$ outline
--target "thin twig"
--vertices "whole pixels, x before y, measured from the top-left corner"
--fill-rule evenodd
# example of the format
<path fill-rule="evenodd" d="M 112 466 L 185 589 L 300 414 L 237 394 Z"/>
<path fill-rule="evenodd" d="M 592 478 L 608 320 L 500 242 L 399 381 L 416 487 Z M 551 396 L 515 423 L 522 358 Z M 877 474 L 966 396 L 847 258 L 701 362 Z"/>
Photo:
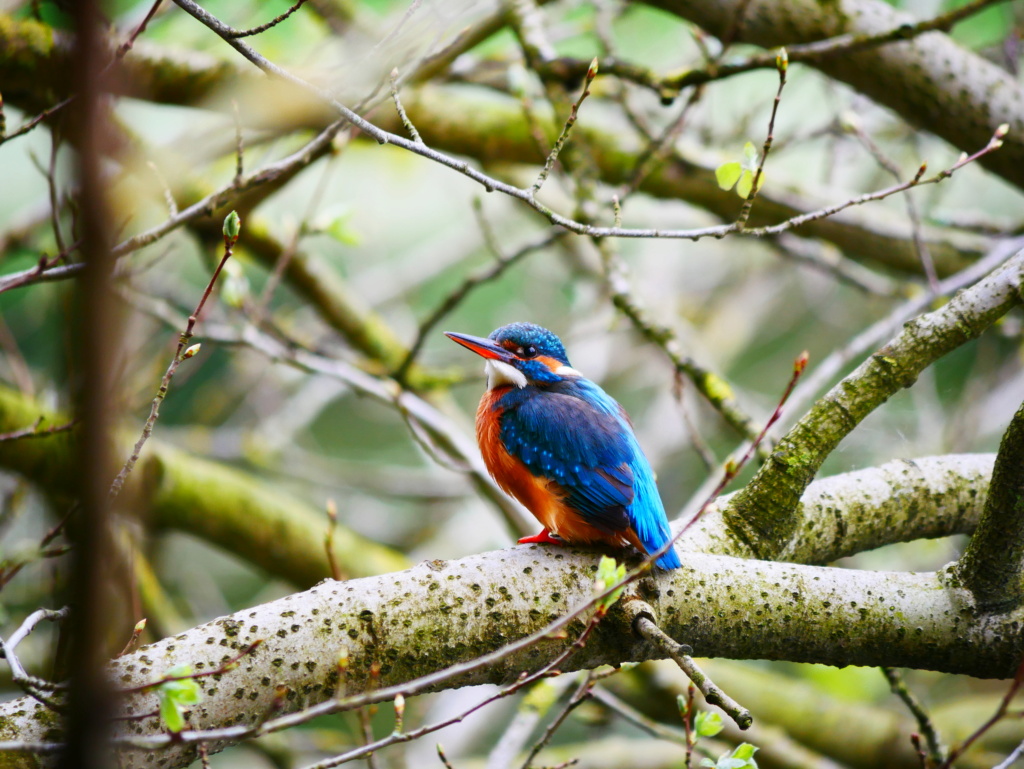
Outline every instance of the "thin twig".
<path fill-rule="evenodd" d="M 167 683 L 176 681 L 193 680 L 214 676 L 220 676 L 237 668 L 240 660 L 251 654 L 263 643 L 262 639 L 258 639 L 224 662 L 215 669 L 177 675 L 165 675 L 156 680 L 136 686 L 120 690 L 120 694 L 129 694 L 146 692 L 159 687 Z"/>
<path fill-rule="evenodd" d="M 556 732 L 572 712 L 589 698 L 591 689 L 594 685 L 594 680 L 589 673 L 584 676 L 581 682 L 562 709 L 531 748 L 529 753 L 521 765 L 521 769 L 530 769 L 533 760 L 550 741 Z"/>
<path fill-rule="evenodd" d="M 737 225 L 741 231 L 745 226 L 760 189 L 764 166 L 769 155 L 774 138 L 774 128 L 782 93 L 785 86 L 788 66 L 788 59 L 785 47 L 781 48 L 777 54 L 776 63 L 779 78 L 779 82 L 769 119 L 768 129 L 757 168 L 753 175 L 752 187 L 744 202 L 736 221 Z"/>
<path fill-rule="evenodd" d="M 680 668 L 702 693 L 709 704 L 716 705 L 729 715 L 741 730 L 749 728 L 753 721 L 750 711 L 740 705 L 705 675 L 689 655 L 688 648 L 672 639 L 645 614 L 639 614 L 634 621 L 634 629 L 643 637 L 673 659 Z"/>
<path fill-rule="evenodd" d="M 950 769 L 958 758 L 965 753 L 968 748 L 1006 715 L 1011 701 L 1024 683 L 1024 661 L 1022 661 L 1017 670 L 1014 678 L 1002 699 L 995 713 L 962 743 L 953 747 L 938 769 Z"/>
<path fill-rule="evenodd" d="M 561 232 L 552 232 L 533 242 L 524 245 L 508 256 L 499 253 L 494 264 L 469 276 L 436 307 L 419 325 L 417 335 L 406 356 L 394 374 L 396 381 L 403 382 L 428 336 L 441 320 L 453 311 L 477 287 L 498 278 L 507 270 L 530 254 L 548 248 L 565 235 Z"/>
<path fill-rule="evenodd" d="M 308 766 L 303 769 L 327 769 L 355 759 L 365 757 L 382 748 L 392 744 L 411 741 L 455 723 L 460 722 L 473 713 L 494 702 L 514 694 L 524 687 L 544 677 L 557 671 L 559 666 L 579 649 L 584 647 L 587 640 L 601 620 L 603 615 L 598 612 L 593 615 L 585 628 L 577 639 L 552 660 L 533 673 L 521 676 L 518 680 L 450 718 L 407 732 L 395 732 L 374 742 L 349 751 L 345 753 Z"/>
<path fill-rule="evenodd" d="M 127 40 L 119 46 L 115 54 L 115 58 L 119 60 L 125 56 L 133 47 L 137 39 L 146 29 L 149 23 L 154 17 L 163 1 L 161 0 L 155 0 L 143 20 L 133 32 Z"/>
<path fill-rule="evenodd" d="M 237 230 L 232 236 L 225 232 L 224 239 L 224 253 L 204 291 L 198 304 L 189 318 L 185 329 L 180 336 L 175 354 L 162 379 L 157 394 L 152 401 L 150 413 L 145 423 L 141 434 L 135 445 L 131 454 L 111 484 L 107 499 L 113 500 L 120 492 L 127 477 L 131 472 L 140 457 L 142 449 L 152 433 L 155 424 L 159 416 L 159 408 L 166 396 L 172 379 L 179 365 L 194 354 L 194 348 L 187 347 L 193 336 L 193 330 L 200 314 L 224 266 L 232 255 L 238 236 Z M 229 217 L 238 218 L 233 211 Z"/>
<path fill-rule="evenodd" d="M 30 696 L 51 710 L 60 710 L 61 706 L 50 698 L 50 694 L 65 690 L 68 685 L 49 681 L 27 674 L 15 652 L 16 648 L 35 628 L 41 621 L 62 621 L 68 617 L 68 607 L 57 610 L 39 609 L 28 616 L 6 642 L 0 637 L 0 657 L 5 658 L 10 666 L 12 680 Z"/>
<path fill-rule="evenodd" d="M 250 29 L 233 31 L 230 36 L 236 39 L 258 35 L 270 29 L 284 21 L 301 8 L 308 0 L 298 0 L 289 9 L 271 21 L 259 26 Z"/>
<path fill-rule="evenodd" d="M 232 99 L 231 102 L 234 121 L 235 135 L 236 172 L 233 181 L 234 186 L 240 187 L 244 178 L 244 145 L 240 113 L 237 100 Z"/>
<path fill-rule="evenodd" d="M 944 760 L 945 752 L 934 724 L 920 701 L 909 689 L 899 671 L 889 667 L 882 667 L 881 671 L 889 683 L 891 691 L 902 700 L 917 722 L 920 732 L 924 735 L 928 748 L 927 756 L 933 765 L 940 765 Z"/>
<path fill-rule="evenodd" d="M 328 499 L 326 505 L 326 511 L 329 521 L 325 537 L 324 544 L 327 558 L 332 577 L 335 581 L 344 581 L 345 577 L 342 572 L 338 563 L 334 547 L 334 537 L 337 527 L 337 508 L 334 499 Z"/>
<path fill-rule="evenodd" d="M 56 169 L 57 157 L 60 146 L 60 131 L 54 130 L 51 134 L 49 166 L 46 172 L 46 176 L 50 206 L 51 226 L 59 253 L 63 254 L 68 251 L 63 237 L 60 216 L 59 193 L 56 178 Z"/>
<path fill-rule="evenodd" d="M 927 279 L 929 289 L 933 298 L 939 294 L 939 283 L 933 259 L 923 236 L 921 218 L 915 200 L 909 192 L 905 196 L 906 209 L 911 222 L 913 243 L 917 252 Z M 901 172 L 896 163 L 889 159 L 881 149 L 867 133 L 859 126 L 855 120 L 846 120 L 843 127 L 854 134 L 861 143 L 875 159 L 878 164 L 897 180 L 901 178 Z"/>
<path fill-rule="evenodd" d="M 595 57 L 588 69 L 585 78 L 583 89 L 580 96 L 574 104 L 558 138 L 546 159 L 542 169 L 530 190 L 531 195 L 535 195 L 540 189 L 548 177 L 564 146 L 578 117 L 578 112 L 583 102 L 590 94 L 589 88 L 598 72 L 598 61 Z"/>
<path fill-rule="evenodd" d="M 1014 762 L 1018 760 L 1024 752 L 1024 740 L 1007 756 L 1007 758 L 992 769 L 1008 769 L 1012 766 Z"/>
<path fill-rule="evenodd" d="M 416 144 L 424 144 L 424 143 L 417 129 L 408 116 L 401 101 L 398 88 L 398 80 L 399 74 L 397 68 L 393 68 L 390 74 L 390 90 L 395 107 L 403 126 Z"/>
<path fill-rule="evenodd" d="M 39 417 L 32 426 L 11 432 L 0 434 L 0 442 L 10 441 L 27 438 L 31 438 L 46 437 L 55 434 L 72 430 L 78 424 L 79 420 L 74 419 L 64 424 L 58 425 L 43 429 L 39 429 L 44 417 Z"/>

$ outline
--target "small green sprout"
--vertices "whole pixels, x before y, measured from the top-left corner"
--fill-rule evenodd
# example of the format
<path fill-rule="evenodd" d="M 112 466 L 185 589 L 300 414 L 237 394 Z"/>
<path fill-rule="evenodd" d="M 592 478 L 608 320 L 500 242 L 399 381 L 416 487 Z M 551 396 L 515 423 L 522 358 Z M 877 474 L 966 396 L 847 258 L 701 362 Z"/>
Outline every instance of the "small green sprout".
<path fill-rule="evenodd" d="M 598 566 L 597 576 L 594 585 L 594 595 L 600 595 L 610 586 L 620 581 L 625 577 L 626 571 L 625 565 L 617 563 L 616 559 L 603 555 Z M 597 612 L 603 616 L 618 600 L 624 591 L 624 587 L 620 587 L 609 595 L 597 600 Z"/>
<path fill-rule="evenodd" d="M 757 764 L 753 757 L 754 753 L 758 748 L 748 743 L 742 743 L 730 753 L 723 754 L 716 763 L 706 758 L 702 760 L 700 766 L 707 767 L 714 769 L 757 769 Z"/>
<path fill-rule="evenodd" d="M 225 241 L 229 241 L 233 244 L 238 238 L 240 233 L 241 221 L 237 212 L 233 210 L 226 217 L 223 224 L 223 234 Z"/>
<path fill-rule="evenodd" d="M 166 672 L 165 677 L 177 679 L 164 681 L 155 687 L 159 702 L 159 710 L 161 718 L 169 731 L 175 733 L 181 732 L 185 725 L 184 713 L 192 706 L 198 704 L 202 701 L 202 694 L 200 686 L 195 679 L 179 677 L 192 675 L 192 667 L 186 664 L 180 664 L 171 668 Z"/>
<path fill-rule="evenodd" d="M 735 186 L 737 194 L 744 199 L 749 197 L 753 189 L 753 183 L 759 163 L 759 154 L 757 148 L 749 141 L 744 144 L 744 160 L 728 162 L 719 166 L 715 172 L 717 181 L 721 189 L 728 190 Z M 758 180 L 758 190 L 762 186 L 765 176 L 763 170 Z"/>
<path fill-rule="evenodd" d="M 722 718 L 717 712 L 705 711 L 701 711 L 696 714 L 694 723 L 694 727 L 698 736 L 703 737 L 712 737 L 718 734 L 725 727 Z"/>

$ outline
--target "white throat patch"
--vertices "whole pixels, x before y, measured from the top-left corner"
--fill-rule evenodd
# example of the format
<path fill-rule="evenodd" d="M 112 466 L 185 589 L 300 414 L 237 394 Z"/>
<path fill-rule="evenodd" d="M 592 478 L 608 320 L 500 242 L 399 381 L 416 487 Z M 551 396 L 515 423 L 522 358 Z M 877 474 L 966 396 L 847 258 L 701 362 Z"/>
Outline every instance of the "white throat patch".
<path fill-rule="evenodd" d="M 506 385 L 512 385 L 522 389 L 527 386 L 527 378 L 523 373 L 511 365 L 501 361 L 490 359 L 485 362 L 485 372 L 487 376 L 487 383 L 488 389 L 492 389 Z"/>

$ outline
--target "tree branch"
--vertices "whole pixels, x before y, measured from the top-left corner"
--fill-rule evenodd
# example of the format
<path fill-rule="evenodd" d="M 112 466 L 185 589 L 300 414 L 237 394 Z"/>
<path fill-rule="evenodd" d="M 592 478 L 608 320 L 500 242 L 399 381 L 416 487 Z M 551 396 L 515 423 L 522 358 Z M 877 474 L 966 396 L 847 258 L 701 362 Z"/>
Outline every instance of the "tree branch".
<path fill-rule="evenodd" d="M 308 586 L 331 575 L 323 543 L 327 523 L 322 511 L 283 493 L 251 475 L 225 465 L 195 457 L 153 440 L 126 490 L 133 509 L 154 529 L 176 529 L 205 539 L 297 585 Z M 73 435 L 60 433 L 28 442 L 0 442 L 0 466 L 19 473 L 52 492 L 68 491 L 70 470 L 75 443 Z M 335 554 L 345 573 L 355 576 L 384 573 L 402 568 L 408 563 L 401 554 L 339 526 L 334 535 Z M 0 386 L 0 431 L 30 423 L 42 414 L 47 422 L 62 418 L 10 389 Z"/>
<path fill-rule="evenodd" d="M 989 276 L 955 296 L 945 307 L 906 323 L 903 331 L 821 398 L 779 442 L 771 456 L 748 485 L 733 498 L 724 520 L 760 557 L 777 556 L 786 550 L 801 526 L 796 504 L 829 453 L 867 416 L 897 392 L 913 384 L 920 372 L 944 355 L 979 336 L 987 328 L 1021 302 L 1021 281 L 1024 274 L 1024 251 L 1020 252 Z"/>
<path fill-rule="evenodd" d="M 122 689 L 152 683 L 174 664 L 187 661 L 198 671 L 215 668 L 258 639 L 260 647 L 207 689 L 204 702 L 191 711 L 190 730 L 170 740 L 154 717 L 123 726 L 119 738 L 136 747 L 159 748 L 165 766 L 179 766 L 191 759 L 198 741 L 211 742 L 212 751 L 240 738 L 300 723 L 314 716 L 429 690 L 483 683 L 508 683 L 564 653 L 585 628 L 585 615 L 568 622 L 563 633 L 551 633 L 549 622 L 590 603 L 596 556 L 567 549 L 556 552 L 537 546 L 491 552 L 451 562 L 431 561 L 404 572 L 342 583 L 326 582 L 308 591 L 216 620 L 111 662 L 109 673 Z M 993 677 L 1012 675 L 1024 650 L 1024 640 L 1013 630 L 1024 618 L 1022 611 L 980 618 L 963 608 L 972 606 L 970 591 L 941 583 L 940 575 L 859 571 L 740 559 L 691 553 L 682 568 L 651 580 L 652 605 L 664 631 L 691 644 L 697 654 L 857 665 L 895 665 Z M 630 632 L 627 616 L 613 610 L 584 645 L 558 667 L 562 672 L 661 656 Z M 43 706 L 20 700 L 0 706 L 0 740 L 45 741 L 54 722 Z M 142 692 L 124 701 L 125 714 L 153 712 L 154 695 Z M 346 675 L 340 679 L 333 663 L 342 647 L 347 655 Z M 126 766 L 147 765 L 147 755 L 133 751 L 124 757 Z M 277 707 L 286 713 L 262 722 L 259 715 Z M 461 628 L 454 643 L 450 633 L 453 620 Z M 946 620 L 952 613 L 962 619 L 954 625 Z M 281 685 L 288 697 L 274 695 Z"/>
<path fill-rule="evenodd" d="M 995 462 L 988 497 L 976 530 L 962 556 L 951 572 L 974 594 L 976 602 L 987 611 L 1001 611 L 1019 605 L 1024 597 L 1024 470 L 1024 403 L 1012 419 L 1003 437 Z"/>
<path fill-rule="evenodd" d="M 860 51 L 808 60 L 808 64 L 833 78 L 846 83 L 878 103 L 888 107 L 910 123 L 934 133 L 968 153 L 985 143 L 997 126 L 1009 122 L 1010 132 L 998 158 L 988 157 L 981 161 L 985 167 L 1018 187 L 1024 188 L 1024 89 L 1009 73 L 982 57 L 963 48 L 946 35 L 934 31 L 911 40 Z M 871 36 L 916 23 L 913 17 L 897 11 L 882 0 L 842 0 L 824 5 L 813 0 L 755 0 L 749 3 L 738 40 L 767 48 L 813 42 L 842 35 Z M 726 34 L 739 7 L 749 0 L 728 0 L 712 3 L 695 0 L 653 0 L 649 3 L 691 21 L 719 38 Z"/>

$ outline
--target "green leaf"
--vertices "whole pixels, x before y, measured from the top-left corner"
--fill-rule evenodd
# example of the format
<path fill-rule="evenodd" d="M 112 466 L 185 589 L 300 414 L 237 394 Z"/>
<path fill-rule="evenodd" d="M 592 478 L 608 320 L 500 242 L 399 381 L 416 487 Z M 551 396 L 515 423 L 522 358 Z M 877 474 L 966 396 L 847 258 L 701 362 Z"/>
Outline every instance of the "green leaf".
<path fill-rule="evenodd" d="M 611 585 L 623 579 L 626 572 L 625 565 L 620 564 L 613 558 L 603 555 L 599 563 L 593 591 L 597 594 L 602 593 Z M 597 608 L 599 612 L 606 613 L 622 595 L 625 587 L 621 587 L 597 602 Z"/>
<path fill-rule="evenodd" d="M 713 769 L 716 767 L 716 763 L 710 759 L 707 758 L 703 758 L 699 765 L 703 767 L 710 767 Z"/>
<path fill-rule="evenodd" d="M 346 215 L 336 217 L 324 228 L 324 232 L 343 245 L 358 245 L 361 241 L 359 234 L 354 229 L 349 226 L 349 217 Z"/>
<path fill-rule="evenodd" d="M 733 750 L 733 757 L 743 759 L 748 761 L 752 759 L 754 754 L 758 749 L 755 745 L 743 742 Z"/>
<path fill-rule="evenodd" d="M 695 720 L 695 729 L 698 736 L 705 737 L 711 737 L 721 732 L 724 727 L 723 721 L 721 717 L 717 712 L 702 711 L 697 713 Z"/>
<path fill-rule="evenodd" d="M 724 190 L 728 190 L 732 188 L 739 179 L 742 172 L 742 168 L 740 163 L 735 161 L 722 164 L 717 168 L 715 173 L 719 187 Z"/>
<path fill-rule="evenodd" d="M 744 155 L 744 167 L 749 169 L 757 167 L 759 158 L 758 151 L 754 144 L 748 141 L 744 145 L 743 151 Z"/>
<path fill-rule="evenodd" d="M 753 186 L 753 174 L 749 171 L 743 171 L 736 187 L 736 191 L 739 197 L 745 199 L 749 196 Z"/>
<path fill-rule="evenodd" d="M 202 699 L 202 692 L 197 680 L 190 678 L 185 679 L 164 681 L 155 688 L 158 697 L 160 716 L 170 732 L 179 732 L 183 729 L 185 724 L 184 713 L 189 706 L 198 704 Z M 191 675 L 192 671 L 191 666 L 184 664 L 173 667 L 166 671 L 165 677 L 177 677 Z"/>
<path fill-rule="evenodd" d="M 159 698 L 159 711 L 162 720 L 169 731 L 175 733 L 180 732 L 184 727 L 185 723 L 182 708 L 173 698 L 161 695 Z"/>

